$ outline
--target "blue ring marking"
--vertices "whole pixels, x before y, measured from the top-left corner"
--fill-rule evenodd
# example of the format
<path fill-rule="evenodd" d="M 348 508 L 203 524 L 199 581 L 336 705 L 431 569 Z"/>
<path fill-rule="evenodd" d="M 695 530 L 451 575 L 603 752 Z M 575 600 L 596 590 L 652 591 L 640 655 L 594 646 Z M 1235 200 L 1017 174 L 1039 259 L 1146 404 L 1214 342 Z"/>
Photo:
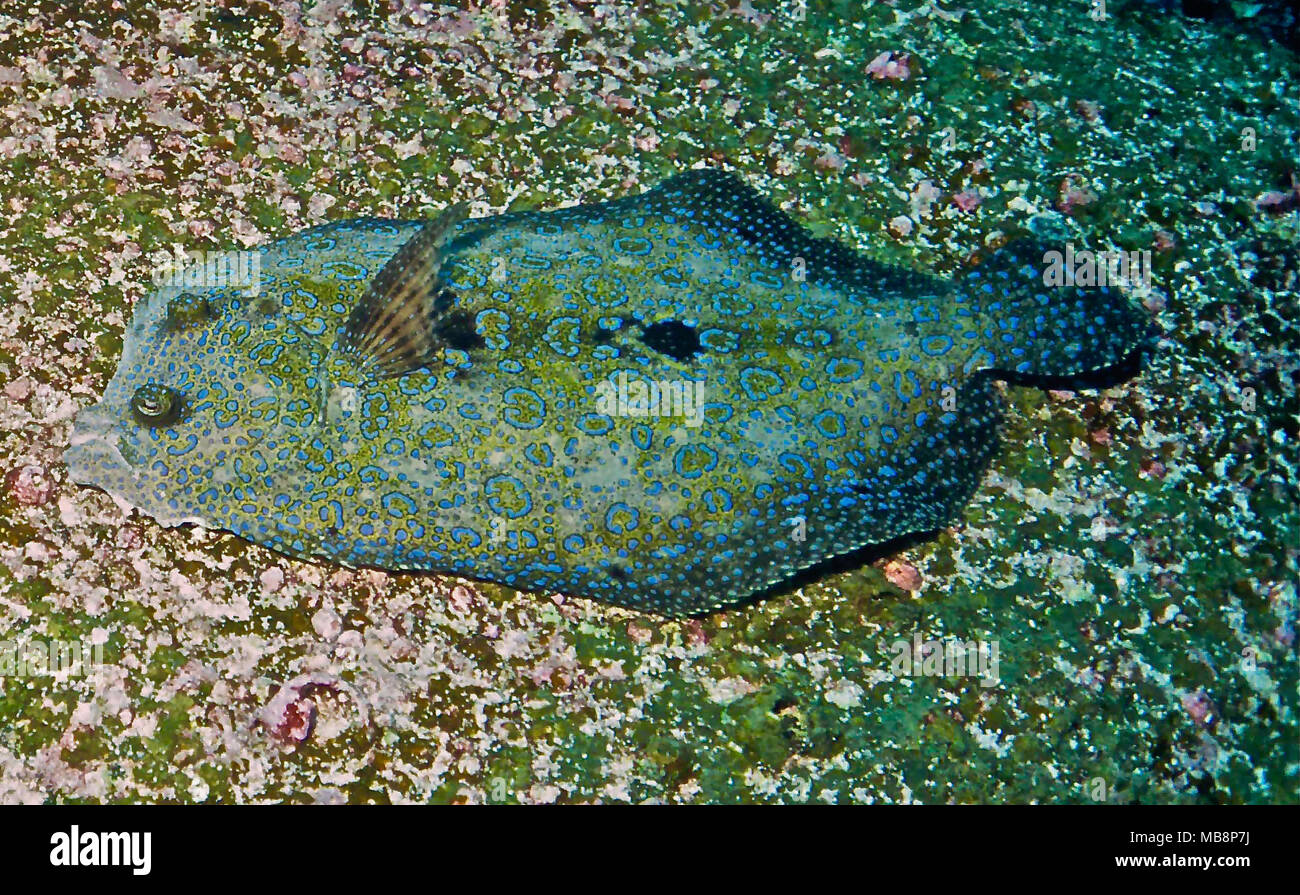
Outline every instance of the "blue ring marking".
<path fill-rule="evenodd" d="M 813 421 L 819 432 L 828 438 L 838 438 L 844 436 L 847 430 L 844 416 L 838 412 L 830 410 L 825 410 L 816 416 Z"/>
<path fill-rule="evenodd" d="M 488 479 L 484 485 L 484 492 L 490 509 L 495 513 L 510 519 L 518 519 L 528 514 L 533 507 L 531 496 L 521 480 L 510 475 L 500 474 Z M 514 506 L 508 505 L 501 499 L 509 495 L 502 493 L 513 489 Z"/>
<path fill-rule="evenodd" d="M 605 515 L 604 522 L 605 528 L 613 534 L 621 535 L 636 529 L 639 524 L 639 510 L 621 501 L 610 506 Z"/>
<path fill-rule="evenodd" d="M 805 458 L 795 452 L 781 452 L 778 458 L 779 465 L 788 472 L 807 478 L 812 478 L 812 467 Z"/>
<path fill-rule="evenodd" d="M 472 528 L 461 526 L 452 527 L 451 534 L 453 542 L 459 545 L 465 543 L 468 547 L 473 548 L 480 546 L 482 543 L 482 539 L 478 533 Z"/>
<path fill-rule="evenodd" d="M 407 515 L 415 515 L 418 511 L 416 503 L 407 495 L 397 492 L 389 492 L 381 497 L 381 505 L 393 518 L 401 518 Z"/>
<path fill-rule="evenodd" d="M 930 356 L 941 356 L 945 354 L 952 348 L 954 343 L 950 335 L 934 335 L 926 338 L 921 341 L 921 348 L 924 353 Z"/>
<path fill-rule="evenodd" d="M 714 449 L 706 445 L 695 443 L 691 443 L 682 446 L 675 452 L 673 462 L 675 472 L 684 479 L 699 479 L 703 474 L 716 468 L 718 461 L 718 454 Z"/>
<path fill-rule="evenodd" d="M 830 381 L 836 383 L 845 383 L 855 381 L 861 377 L 863 370 L 863 365 L 860 359 L 853 358 L 838 357 L 830 359 L 824 367 Z"/>
<path fill-rule="evenodd" d="M 533 390 L 522 386 L 509 388 L 504 394 L 502 402 L 505 407 L 501 415 L 503 420 L 517 429 L 530 430 L 540 427 L 545 421 L 547 409 L 544 399 Z"/>

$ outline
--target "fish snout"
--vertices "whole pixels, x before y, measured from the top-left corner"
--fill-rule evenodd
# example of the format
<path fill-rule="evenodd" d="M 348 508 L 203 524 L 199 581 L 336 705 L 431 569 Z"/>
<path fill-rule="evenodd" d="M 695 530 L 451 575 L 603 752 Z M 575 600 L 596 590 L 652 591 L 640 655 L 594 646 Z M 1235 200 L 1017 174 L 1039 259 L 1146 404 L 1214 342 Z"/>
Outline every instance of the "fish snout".
<path fill-rule="evenodd" d="M 75 417 L 68 447 L 63 458 L 70 478 L 77 483 L 104 487 L 106 477 L 120 477 L 129 470 L 129 465 L 119 446 L 120 430 L 111 414 L 100 403 L 81 409 Z"/>
<path fill-rule="evenodd" d="M 102 405 L 98 403 L 83 408 L 76 414 L 70 439 L 71 445 L 77 445 L 92 439 L 108 437 L 111 431 L 117 427 L 115 421 Z"/>

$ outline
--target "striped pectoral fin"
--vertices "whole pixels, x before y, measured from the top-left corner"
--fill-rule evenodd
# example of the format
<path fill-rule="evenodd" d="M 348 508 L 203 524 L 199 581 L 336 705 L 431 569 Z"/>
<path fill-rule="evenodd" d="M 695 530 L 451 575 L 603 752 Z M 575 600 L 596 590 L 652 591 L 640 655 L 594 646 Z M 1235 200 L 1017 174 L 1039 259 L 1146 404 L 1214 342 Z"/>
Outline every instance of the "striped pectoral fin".
<path fill-rule="evenodd" d="M 451 303 L 442 295 L 444 285 L 440 276 L 444 247 L 457 225 L 466 219 L 468 211 L 465 203 L 457 203 L 427 223 L 393 255 L 372 281 L 349 316 L 340 333 L 339 346 L 354 357 L 364 370 L 380 378 L 398 376 L 430 364 L 444 343 L 439 337 L 439 318 L 449 312 Z"/>

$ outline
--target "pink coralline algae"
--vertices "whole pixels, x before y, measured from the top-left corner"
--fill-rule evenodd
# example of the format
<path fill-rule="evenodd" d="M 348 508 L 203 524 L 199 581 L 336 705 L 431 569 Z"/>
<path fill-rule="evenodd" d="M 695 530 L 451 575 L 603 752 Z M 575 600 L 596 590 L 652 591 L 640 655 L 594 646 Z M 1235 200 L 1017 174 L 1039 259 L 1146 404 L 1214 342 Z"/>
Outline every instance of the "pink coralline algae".
<path fill-rule="evenodd" d="M 836 171 L 841 170 L 845 167 L 846 161 L 845 157 L 834 151 L 828 151 L 816 159 L 814 164 L 819 170 L 828 171 Z"/>
<path fill-rule="evenodd" d="M 923 582 L 922 576 L 916 567 L 902 560 L 891 560 L 885 564 L 884 571 L 885 577 L 893 584 L 901 589 L 914 592 L 921 589 Z"/>
<path fill-rule="evenodd" d="M 710 638 L 703 625 L 697 619 L 689 619 L 683 624 L 684 634 L 687 644 L 693 647 L 697 647 L 706 646 Z"/>
<path fill-rule="evenodd" d="M 1289 621 L 1285 621 L 1273 631 L 1271 636 L 1280 646 L 1289 648 L 1295 641 L 1295 632 L 1294 628 Z"/>
<path fill-rule="evenodd" d="M 632 641 L 639 644 L 644 644 L 650 641 L 653 632 L 647 627 L 631 621 L 627 626 L 627 634 Z"/>
<path fill-rule="evenodd" d="M 963 211 L 970 212 L 979 206 L 980 202 L 979 194 L 973 190 L 967 189 L 953 195 L 952 200 L 954 205 Z"/>
<path fill-rule="evenodd" d="M 277 566 L 273 566 L 263 571 L 259 577 L 260 584 L 264 593 L 270 594 L 278 591 L 283 584 L 285 578 L 283 570 Z"/>
<path fill-rule="evenodd" d="M 311 697 L 318 692 L 346 693 L 359 711 L 362 723 L 368 723 L 368 713 L 359 696 L 347 682 L 333 675 L 322 673 L 310 673 L 301 675 L 285 683 L 259 713 L 259 719 L 273 739 L 287 745 L 295 745 L 306 741 L 314 731 L 317 715 L 316 701 Z"/>
<path fill-rule="evenodd" d="M 865 71 L 873 77 L 879 80 L 887 79 L 892 80 L 907 80 L 911 75 L 911 57 L 906 54 L 896 54 L 892 51 L 886 51 L 881 53 L 867 65 Z"/>
<path fill-rule="evenodd" d="M 1192 719 L 1199 725 L 1207 726 L 1211 723 L 1216 713 L 1214 704 L 1202 689 L 1194 692 L 1185 693 L 1181 699 L 1181 703 Z"/>
<path fill-rule="evenodd" d="M 271 730 L 272 736 L 284 743 L 302 743 L 309 737 L 315 725 L 317 711 L 314 701 L 309 698 L 303 697 L 286 705 L 277 724 Z"/>
<path fill-rule="evenodd" d="M 1089 100 L 1078 100 L 1075 104 L 1075 109 L 1087 122 L 1097 122 L 1100 118 L 1100 106 L 1096 102 Z"/>
<path fill-rule="evenodd" d="M 1079 175 L 1071 174 L 1061 182 L 1058 195 L 1057 206 L 1060 211 L 1067 214 L 1071 213 L 1074 209 L 1091 204 L 1098 199 L 1097 194 L 1088 187 Z"/>
<path fill-rule="evenodd" d="M 1276 191 L 1269 191 L 1262 194 L 1255 200 L 1256 207 L 1260 210 L 1272 214 L 1283 214 L 1300 207 L 1300 189 L 1294 189 L 1288 192 Z"/>
<path fill-rule="evenodd" d="M 1145 476 L 1156 479 L 1163 479 L 1166 473 L 1166 468 L 1164 464 L 1158 460 L 1151 459 L 1144 462 L 1140 468 L 1140 473 Z"/>
<path fill-rule="evenodd" d="M 6 486 L 10 494 L 17 503 L 27 506 L 39 506 L 49 502 L 55 490 L 55 482 L 43 467 L 35 465 L 27 465 L 11 470 L 6 476 Z"/>
<path fill-rule="evenodd" d="M 915 218 L 921 219 L 930 217 L 933 205 L 941 198 L 943 192 L 930 180 L 926 179 L 918 182 L 913 189 L 909 197 L 909 203 Z"/>
<path fill-rule="evenodd" d="M 606 93 L 603 98 L 606 105 L 612 109 L 620 113 L 627 114 L 634 112 L 636 108 L 635 100 L 613 93 Z"/>
<path fill-rule="evenodd" d="M 25 401 L 35 389 L 31 380 L 25 377 L 11 381 L 5 385 L 5 395 L 11 400 L 17 402 Z"/>

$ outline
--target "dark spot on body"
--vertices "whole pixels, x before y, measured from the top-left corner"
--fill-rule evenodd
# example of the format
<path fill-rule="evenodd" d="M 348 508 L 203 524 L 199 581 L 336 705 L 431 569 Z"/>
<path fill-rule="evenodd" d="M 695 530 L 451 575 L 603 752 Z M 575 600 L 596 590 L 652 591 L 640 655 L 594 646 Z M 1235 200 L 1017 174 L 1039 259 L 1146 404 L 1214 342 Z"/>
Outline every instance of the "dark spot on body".
<path fill-rule="evenodd" d="M 476 329 L 475 316 L 467 310 L 459 309 L 444 314 L 435 324 L 435 332 L 439 339 L 449 348 L 465 351 L 469 351 L 484 347 L 485 341 Z"/>
<path fill-rule="evenodd" d="M 444 314 L 452 308 L 456 297 L 454 293 L 447 289 L 443 289 L 436 295 L 432 304 L 432 312 L 435 316 Z"/>
<path fill-rule="evenodd" d="M 616 565 L 610 565 L 607 570 L 610 576 L 618 580 L 625 580 L 628 574 L 626 569 L 623 566 L 615 564 Z"/>
<path fill-rule="evenodd" d="M 669 320 L 655 323 L 645 327 L 640 340 L 648 347 L 681 362 L 686 362 L 702 350 L 698 333 L 694 327 L 676 320 Z"/>

